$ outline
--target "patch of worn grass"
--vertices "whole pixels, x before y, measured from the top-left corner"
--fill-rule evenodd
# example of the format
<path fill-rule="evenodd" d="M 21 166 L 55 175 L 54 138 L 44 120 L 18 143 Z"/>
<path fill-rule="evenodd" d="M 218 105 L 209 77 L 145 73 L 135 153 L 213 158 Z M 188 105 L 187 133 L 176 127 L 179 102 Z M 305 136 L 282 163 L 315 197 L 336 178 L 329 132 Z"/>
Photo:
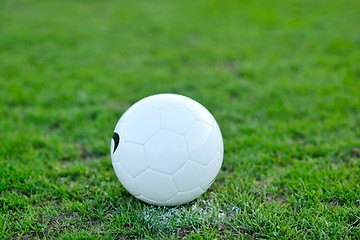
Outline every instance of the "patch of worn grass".
<path fill-rule="evenodd" d="M 207 239 L 256 238 L 356 239 L 360 237 L 360 124 L 360 34 L 360 6 L 358 1 L 348 0 L 340 2 L 316 1 L 192 1 L 170 2 L 160 0 L 123 2 L 113 1 L 16 1 L 4 0 L 0 11 L 0 239 L 34 239 L 203 238 Z M 171 92 L 186 95 L 200 102 L 212 112 L 221 127 L 225 144 L 225 157 L 221 172 L 212 187 L 197 200 L 187 205 L 170 208 L 150 206 L 135 199 L 120 185 L 113 171 L 108 153 L 112 131 L 119 117 L 132 104 L 143 97 L 162 92 Z"/>

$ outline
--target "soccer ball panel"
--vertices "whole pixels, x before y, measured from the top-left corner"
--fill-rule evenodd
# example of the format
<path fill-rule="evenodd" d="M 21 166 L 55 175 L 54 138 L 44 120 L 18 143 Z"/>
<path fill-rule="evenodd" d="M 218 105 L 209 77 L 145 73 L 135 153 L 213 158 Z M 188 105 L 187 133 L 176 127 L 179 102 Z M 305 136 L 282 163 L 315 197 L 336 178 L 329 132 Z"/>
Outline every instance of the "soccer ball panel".
<path fill-rule="evenodd" d="M 134 178 L 135 177 L 139 174 L 144 171 L 148 168 L 147 164 L 143 147 L 143 145 L 140 145 L 132 143 L 124 143 L 124 145 L 121 151 L 120 150 L 120 155 L 119 159 L 124 169 L 128 172 L 130 176 Z"/>
<path fill-rule="evenodd" d="M 224 147 L 221 131 L 217 123 L 214 126 L 214 130 L 216 134 L 216 138 L 218 149 L 223 155 L 224 151 Z"/>
<path fill-rule="evenodd" d="M 120 162 L 112 162 L 114 170 L 116 174 L 116 175 L 122 184 L 126 189 L 127 191 L 136 196 L 140 194 L 140 193 L 137 186 L 137 181 L 129 175 L 127 171 L 122 167 Z"/>
<path fill-rule="evenodd" d="M 143 144 L 153 135 L 160 129 L 160 114 L 158 110 L 154 108 L 140 106 L 134 109 L 129 115 L 126 120 L 124 128 L 125 137 L 125 141 L 141 144 Z"/>
<path fill-rule="evenodd" d="M 186 108 L 195 118 L 196 120 L 201 121 L 208 124 L 212 126 L 214 122 L 209 111 L 200 104 L 197 102 L 189 98 L 185 97 L 182 102 L 182 103 Z"/>
<path fill-rule="evenodd" d="M 181 105 L 172 105 L 174 106 L 169 106 L 162 109 L 161 112 L 161 128 L 181 134 L 184 134 L 190 127 L 194 122 L 195 120 L 194 118 L 189 111 L 188 111 Z"/>
<path fill-rule="evenodd" d="M 193 161 L 187 161 L 185 165 L 173 175 L 174 182 L 178 190 L 182 192 L 185 191 L 191 190 L 201 186 L 204 181 L 204 178 L 208 178 L 205 174 L 205 166 L 202 165 Z"/>
<path fill-rule="evenodd" d="M 167 175 L 149 169 L 135 178 L 138 188 L 141 193 L 141 195 L 151 200 L 159 202 L 164 202 L 168 200 L 178 192 L 174 184 L 171 176 Z"/>
<path fill-rule="evenodd" d="M 176 172 L 188 159 L 188 154 L 186 144 L 183 136 L 169 131 L 163 130 L 159 130 L 145 145 L 145 152 L 147 161 L 150 169 L 158 171 L 162 173 L 168 174 L 172 174 Z"/>
<path fill-rule="evenodd" d="M 143 103 L 149 106 L 151 106 L 159 109 L 163 108 L 167 106 L 177 105 L 181 103 L 182 97 L 182 96 L 174 94 L 157 94 L 143 99 Z"/>
<path fill-rule="evenodd" d="M 216 151 L 218 151 L 218 145 L 217 136 L 215 130 L 214 132 L 212 127 L 202 122 L 196 122 L 185 135 L 186 142 L 189 150 L 190 158 L 191 159 L 200 163 L 204 165 L 207 165 L 215 155 Z"/>
<path fill-rule="evenodd" d="M 205 192 L 210 186 L 211 186 L 219 172 L 222 164 L 223 155 L 224 154 L 218 151 L 207 167 L 206 166 L 205 171 L 204 173 L 207 177 L 203 179 L 204 181 L 201 187 Z"/>
<path fill-rule="evenodd" d="M 180 192 L 179 192 L 173 197 L 164 203 L 168 206 L 173 206 L 186 203 L 191 201 L 195 199 L 205 192 L 200 188 L 196 188 L 188 191 Z"/>
<path fill-rule="evenodd" d="M 130 117 L 131 113 L 131 112 L 135 111 L 136 108 L 143 106 L 142 103 L 144 99 L 141 100 L 137 102 L 127 109 L 127 110 L 121 117 L 119 123 L 122 122 L 126 121 L 129 115 Z"/>

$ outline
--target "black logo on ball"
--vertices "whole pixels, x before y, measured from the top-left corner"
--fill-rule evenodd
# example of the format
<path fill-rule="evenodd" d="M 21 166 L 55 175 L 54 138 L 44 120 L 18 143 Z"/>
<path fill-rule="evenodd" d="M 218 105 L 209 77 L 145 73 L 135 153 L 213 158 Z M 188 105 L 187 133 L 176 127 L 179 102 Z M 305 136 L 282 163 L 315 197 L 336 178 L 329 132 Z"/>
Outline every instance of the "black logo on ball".
<path fill-rule="evenodd" d="M 113 139 L 115 144 L 114 147 L 113 154 L 115 152 L 118 146 L 120 141 L 120 137 L 119 137 L 118 133 L 114 132 L 113 137 L 112 135 L 112 139 Z"/>

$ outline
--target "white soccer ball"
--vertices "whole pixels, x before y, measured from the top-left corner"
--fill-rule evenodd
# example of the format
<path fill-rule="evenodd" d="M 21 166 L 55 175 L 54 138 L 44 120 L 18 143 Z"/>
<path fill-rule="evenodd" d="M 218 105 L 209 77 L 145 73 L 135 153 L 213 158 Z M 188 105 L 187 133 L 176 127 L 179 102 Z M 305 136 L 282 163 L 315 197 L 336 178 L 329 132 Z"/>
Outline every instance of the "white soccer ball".
<path fill-rule="evenodd" d="M 223 142 L 221 133 L 218 125 L 209 111 L 196 101 L 184 96 L 173 94 L 158 94 L 143 99 L 133 105 L 125 112 L 116 125 L 111 143 L 111 158 L 116 175 L 124 187 L 137 198 L 151 204 L 159 205 L 172 206 L 187 203 L 197 198 L 208 189 L 215 179 L 221 167 L 223 156 Z"/>

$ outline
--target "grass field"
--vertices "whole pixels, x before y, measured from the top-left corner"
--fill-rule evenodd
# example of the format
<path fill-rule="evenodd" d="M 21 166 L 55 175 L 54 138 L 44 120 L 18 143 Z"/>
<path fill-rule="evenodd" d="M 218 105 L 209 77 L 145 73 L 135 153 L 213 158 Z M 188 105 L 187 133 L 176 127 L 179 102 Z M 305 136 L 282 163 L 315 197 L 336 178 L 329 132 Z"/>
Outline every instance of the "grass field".
<path fill-rule="evenodd" d="M 0 239 L 98 239 L 139 238 L 252 239 L 267 238 L 306 239 L 360 239 L 360 0 L 331 1 L 319 0 L 264 1 L 214 1 L 165 1 L 160 0 L 142 1 L 54 1 L 2 0 L 0 6 Z M 131 196 L 120 184 L 113 171 L 109 154 L 110 140 L 116 123 L 124 111 L 136 101 L 146 96 L 164 92 L 183 94 L 200 102 L 212 112 L 222 131 L 225 147 L 224 163 L 217 179 L 209 190 L 193 203 L 173 208 L 149 206 Z"/>

